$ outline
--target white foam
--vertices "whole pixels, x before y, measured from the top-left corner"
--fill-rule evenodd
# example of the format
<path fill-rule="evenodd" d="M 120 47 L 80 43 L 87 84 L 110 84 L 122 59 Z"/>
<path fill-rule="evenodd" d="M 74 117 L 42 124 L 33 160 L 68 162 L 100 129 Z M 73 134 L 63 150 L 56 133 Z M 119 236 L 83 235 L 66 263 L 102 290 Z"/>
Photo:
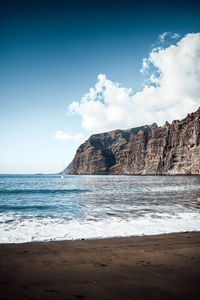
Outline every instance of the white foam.
<path fill-rule="evenodd" d="M 20 216 L 12 215 L 12 214 L 0 216 L 0 243 L 18 243 L 38 241 L 61 240 L 90 239 L 94 239 L 114 237 L 122 237 L 142 235 L 154 235 L 158 234 L 191 231 L 200 231 L 200 222 L 199 213 L 195 212 L 188 213 L 184 212 L 173 215 L 156 213 L 158 218 L 148 215 L 145 217 L 140 217 L 135 219 L 121 220 L 118 218 L 112 218 L 98 221 L 77 219 L 75 220 L 69 220 L 50 218 L 39 219 L 31 217 L 24 219 Z"/>

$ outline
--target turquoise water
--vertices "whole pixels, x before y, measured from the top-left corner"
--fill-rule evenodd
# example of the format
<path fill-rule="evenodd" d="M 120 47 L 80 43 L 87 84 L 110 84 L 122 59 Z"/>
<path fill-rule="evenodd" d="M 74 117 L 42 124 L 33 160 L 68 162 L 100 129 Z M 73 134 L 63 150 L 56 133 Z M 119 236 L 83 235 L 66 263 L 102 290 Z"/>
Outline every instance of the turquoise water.
<path fill-rule="evenodd" d="M 60 176 L 52 175 L 0 175 L 0 243 L 55 240 L 66 240 L 86 238 L 105 238 L 109 237 L 138 235 L 200 230 L 200 203 L 198 199 L 200 195 L 200 176 L 67 176 L 63 181 Z"/>

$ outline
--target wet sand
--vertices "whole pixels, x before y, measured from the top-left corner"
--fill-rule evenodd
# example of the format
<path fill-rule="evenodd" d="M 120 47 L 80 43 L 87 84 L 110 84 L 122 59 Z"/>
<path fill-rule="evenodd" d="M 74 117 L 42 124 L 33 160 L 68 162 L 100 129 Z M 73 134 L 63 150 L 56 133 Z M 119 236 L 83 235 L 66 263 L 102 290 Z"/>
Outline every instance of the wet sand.
<path fill-rule="evenodd" d="M 200 233 L 187 233 L 140 237 L 120 238 L 99 240 L 34 243 L 18 244 L 0 244 L 0 300 L 29 299 L 33 300 L 40 299 L 90 299 L 94 300 L 111 299 L 157 299 L 161 300 L 168 299 L 190 299 L 195 300 L 200 299 Z"/>

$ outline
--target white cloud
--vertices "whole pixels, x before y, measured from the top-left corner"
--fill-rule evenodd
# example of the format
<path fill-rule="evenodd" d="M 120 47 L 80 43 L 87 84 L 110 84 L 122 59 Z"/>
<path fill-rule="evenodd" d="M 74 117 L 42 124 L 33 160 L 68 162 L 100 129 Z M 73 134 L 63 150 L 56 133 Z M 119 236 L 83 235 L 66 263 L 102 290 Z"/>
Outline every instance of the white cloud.
<path fill-rule="evenodd" d="M 149 68 L 148 59 L 146 58 L 143 59 L 142 68 L 140 70 L 141 73 L 146 73 L 147 72 Z"/>
<path fill-rule="evenodd" d="M 79 114 L 82 118 L 82 126 L 86 131 L 98 132 L 110 130 L 118 128 L 126 128 L 156 122 L 161 125 L 167 120 L 171 122 L 174 119 L 179 119 L 184 117 L 186 113 L 194 111 L 200 104 L 200 33 L 188 34 L 176 43 L 166 48 L 157 47 L 153 49 L 148 58 L 143 59 L 143 65 L 142 72 L 149 76 L 142 91 L 133 94 L 133 90 L 122 87 L 117 83 L 106 78 L 106 75 L 100 74 L 98 77 L 98 81 L 94 87 L 90 89 L 88 93 L 84 95 L 80 102 L 74 101 L 69 107 L 69 112 Z M 159 38 L 164 39 L 168 33 L 165 33 Z M 174 39 L 179 36 L 174 33 Z"/>
<path fill-rule="evenodd" d="M 159 35 L 159 40 L 162 42 L 164 42 L 165 38 L 166 38 L 166 36 L 170 34 L 169 32 L 165 32 Z"/>
<path fill-rule="evenodd" d="M 79 134 L 74 135 L 67 133 L 62 132 L 64 131 L 57 131 L 54 137 L 59 140 L 64 140 L 62 141 L 69 140 L 74 140 L 78 142 L 79 141 L 83 138 L 83 134 L 79 133 Z"/>
<path fill-rule="evenodd" d="M 171 35 L 171 38 L 175 39 L 180 38 L 180 34 L 176 33 L 175 33 Z"/>
<path fill-rule="evenodd" d="M 172 33 L 169 31 L 167 32 L 165 32 L 159 35 L 158 42 L 157 44 L 161 44 L 159 45 L 163 46 L 167 43 L 165 42 L 171 42 L 172 40 L 176 40 L 180 38 L 180 34 L 176 33 Z"/>

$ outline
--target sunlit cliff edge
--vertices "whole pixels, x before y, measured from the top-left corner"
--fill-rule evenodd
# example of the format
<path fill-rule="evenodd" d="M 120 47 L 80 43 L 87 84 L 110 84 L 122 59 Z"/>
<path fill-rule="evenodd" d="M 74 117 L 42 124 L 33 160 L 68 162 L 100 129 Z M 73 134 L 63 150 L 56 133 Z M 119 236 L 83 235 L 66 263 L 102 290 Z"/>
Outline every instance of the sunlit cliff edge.
<path fill-rule="evenodd" d="M 155 122 L 154 124 L 125 130 L 116 130 L 104 133 L 93 135 L 81 145 L 80 145 L 70 166 L 66 168 L 69 174 L 83 174 L 94 175 L 107 174 L 154 175 L 196 174 L 200 174 L 200 106 L 197 111 L 189 114 L 182 121 L 176 120 L 169 124 L 167 121 L 164 126 L 158 128 Z"/>

